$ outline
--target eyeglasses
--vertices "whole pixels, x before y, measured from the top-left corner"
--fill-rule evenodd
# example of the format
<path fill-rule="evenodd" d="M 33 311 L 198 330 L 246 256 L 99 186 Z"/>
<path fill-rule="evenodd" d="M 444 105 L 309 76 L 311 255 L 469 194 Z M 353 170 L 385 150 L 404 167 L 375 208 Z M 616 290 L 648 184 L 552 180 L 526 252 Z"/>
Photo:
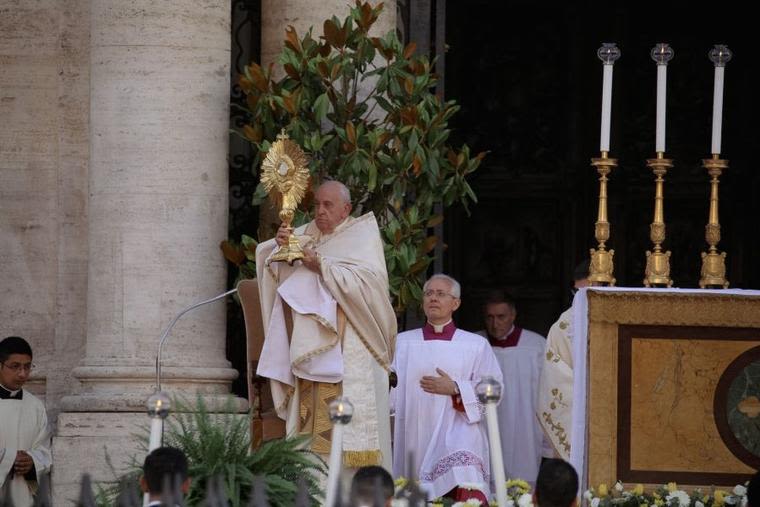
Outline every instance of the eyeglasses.
<path fill-rule="evenodd" d="M 11 364 L 0 362 L 0 364 L 12 371 L 17 372 L 21 370 L 28 372 L 30 372 L 35 369 L 36 365 L 32 363 L 23 364 L 19 363 L 11 363 Z"/>
<path fill-rule="evenodd" d="M 431 289 L 424 291 L 423 295 L 428 298 L 435 296 L 438 298 L 450 297 L 454 298 L 454 296 L 442 290 L 429 290 Z"/>

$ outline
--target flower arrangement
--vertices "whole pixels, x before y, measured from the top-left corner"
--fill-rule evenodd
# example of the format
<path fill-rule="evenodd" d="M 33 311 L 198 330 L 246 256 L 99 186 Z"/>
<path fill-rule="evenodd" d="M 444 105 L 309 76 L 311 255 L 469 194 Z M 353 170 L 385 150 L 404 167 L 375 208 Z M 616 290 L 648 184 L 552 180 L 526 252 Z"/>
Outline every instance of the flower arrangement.
<path fill-rule="evenodd" d="M 643 484 L 638 484 L 633 489 L 627 490 L 619 480 L 611 489 L 605 484 L 601 484 L 596 488 L 591 488 L 584 493 L 583 497 L 590 507 L 733 507 L 747 507 L 746 486 L 742 485 L 735 486 L 731 492 L 715 488 L 711 494 L 704 492 L 698 488 L 689 493 L 678 488 L 677 484 L 673 482 L 663 485 L 651 492 L 645 492 Z"/>

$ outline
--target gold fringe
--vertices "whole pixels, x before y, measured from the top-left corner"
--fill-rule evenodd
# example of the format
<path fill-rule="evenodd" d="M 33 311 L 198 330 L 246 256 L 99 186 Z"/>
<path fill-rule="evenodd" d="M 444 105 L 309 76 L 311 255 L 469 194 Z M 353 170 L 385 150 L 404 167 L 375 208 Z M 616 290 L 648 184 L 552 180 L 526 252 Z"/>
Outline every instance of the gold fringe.
<path fill-rule="evenodd" d="M 380 465 L 382 461 L 382 452 L 378 449 L 373 450 L 355 451 L 343 451 L 343 466 L 351 468 L 358 468 L 363 466 Z"/>

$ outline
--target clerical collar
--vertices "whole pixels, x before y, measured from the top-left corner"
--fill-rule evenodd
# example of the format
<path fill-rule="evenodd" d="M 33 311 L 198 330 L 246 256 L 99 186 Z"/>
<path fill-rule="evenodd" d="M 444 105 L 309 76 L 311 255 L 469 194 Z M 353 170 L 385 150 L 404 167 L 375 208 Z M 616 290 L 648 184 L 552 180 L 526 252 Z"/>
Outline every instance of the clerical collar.
<path fill-rule="evenodd" d="M 9 390 L 0 384 L 0 399 L 16 399 L 20 400 L 23 399 L 23 390 L 21 389 L 14 391 Z"/>
<path fill-rule="evenodd" d="M 509 333 L 503 338 L 494 338 L 490 336 L 488 338 L 491 345 L 495 347 L 501 347 L 503 348 L 516 346 L 519 342 L 520 336 L 521 336 L 522 328 L 513 325 L 513 326 Z"/>
<path fill-rule="evenodd" d="M 434 325 L 428 321 L 422 329 L 424 340 L 441 340 L 450 341 L 452 338 L 456 330 L 456 326 L 451 318 L 447 323 L 440 325 Z"/>

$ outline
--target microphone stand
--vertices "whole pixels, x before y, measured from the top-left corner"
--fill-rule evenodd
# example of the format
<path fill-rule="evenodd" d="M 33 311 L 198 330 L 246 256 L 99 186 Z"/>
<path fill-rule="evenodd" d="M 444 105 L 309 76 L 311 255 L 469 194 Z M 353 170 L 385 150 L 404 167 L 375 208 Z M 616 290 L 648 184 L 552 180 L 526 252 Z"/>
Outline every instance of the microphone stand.
<path fill-rule="evenodd" d="M 174 318 L 169 324 L 163 333 L 159 341 L 156 359 L 156 391 L 161 392 L 161 360 L 163 347 L 167 340 L 169 333 L 178 320 L 185 314 L 190 311 L 201 306 L 217 301 L 237 292 L 237 287 L 224 293 L 203 301 L 194 304 L 186 308 L 179 313 Z"/>

